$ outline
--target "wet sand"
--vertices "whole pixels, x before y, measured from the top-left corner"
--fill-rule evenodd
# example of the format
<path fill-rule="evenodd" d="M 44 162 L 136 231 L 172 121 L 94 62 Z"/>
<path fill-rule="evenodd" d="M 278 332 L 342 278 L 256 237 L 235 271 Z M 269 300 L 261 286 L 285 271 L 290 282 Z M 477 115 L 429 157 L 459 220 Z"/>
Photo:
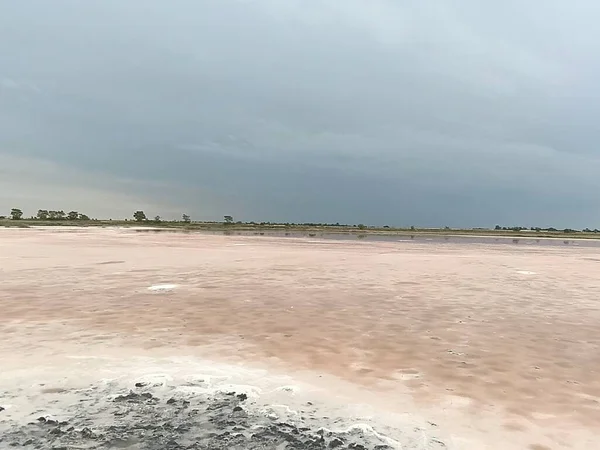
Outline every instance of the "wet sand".
<path fill-rule="evenodd" d="M 5 398 L 17 391 L 38 398 L 27 389 L 45 377 L 58 381 L 107 368 L 100 358 L 84 371 L 75 355 L 90 358 L 111 357 L 122 373 L 139 352 L 167 371 L 169 356 L 193 357 L 200 361 L 215 360 L 232 368 L 250 367 L 285 376 L 322 394 L 325 411 L 358 411 L 352 405 L 368 405 L 371 424 L 387 429 L 397 423 L 397 431 L 412 420 L 438 429 L 447 447 L 472 449 L 585 449 L 597 447 L 600 426 L 600 249 L 594 247 L 440 242 L 379 242 L 138 232 L 121 229 L 1 229 L 0 234 L 0 356 L 3 366 L 2 385 Z M 1 415 L 20 421 L 18 400 Z"/>

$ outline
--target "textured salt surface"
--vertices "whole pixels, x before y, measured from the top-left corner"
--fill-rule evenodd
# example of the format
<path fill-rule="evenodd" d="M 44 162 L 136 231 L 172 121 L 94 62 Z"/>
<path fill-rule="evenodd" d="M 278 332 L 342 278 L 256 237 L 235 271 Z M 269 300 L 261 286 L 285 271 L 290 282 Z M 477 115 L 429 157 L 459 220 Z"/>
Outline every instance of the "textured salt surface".
<path fill-rule="evenodd" d="M 365 414 L 366 405 L 344 405 L 343 411 L 325 390 L 318 391 L 305 384 L 289 384 L 292 378 L 262 370 L 226 365 L 193 357 L 172 357 L 126 348 L 123 343 L 114 348 L 89 341 L 65 346 L 63 354 L 47 359 L 42 353 L 32 356 L 28 370 L 19 369 L 13 357 L 0 376 L 4 406 L 0 420 L 0 448 L 59 449 L 89 448 L 170 449 L 284 449 L 426 449 L 447 448 L 434 425 L 425 422 L 419 423 L 397 415 L 388 417 L 392 427 Z"/>
<path fill-rule="evenodd" d="M 354 425 L 335 431 L 314 424 L 315 414 L 309 411 L 300 412 L 306 417 L 287 417 L 257 409 L 253 403 L 248 401 L 245 394 L 233 391 L 223 394 L 203 395 L 183 394 L 175 389 L 168 393 L 162 388 L 160 394 L 167 394 L 167 399 L 158 397 L 152 387 L 138 381 L 130 391 L 115 395 L 120 390 L 118 386 L 92 386 L 82 392 L 70 395 L 71 403 L 59 410 L 60 416 L 43 414 L 27 423 L 0 424 L 0 446 L 36 449 L 103 448 L 116 448 L 170 450 L 199 449 L 263 449 L 267 448 L 314 449 L 336 448 L 343 449 L 365 449 L 424 448 L 418 436 L 403 445 L 377 432 L 369 425 Z M 426 448 L 444 448 L 443 442 L 431 437 Z M 53 409 L 57 410 L 56 402 L 61 402 L 55 399 Z"/>
<path fill-rule="evenodd" d="M 128 373 L 113 389 L 126 393 L 136 377 L 165 372 L 176 362 L 160 363 L 161 358 L 187 355 L 191 361 L 219 361 L 234 370 L 248 366 L 263 369 L 265 381 L 274 373 L 288 374 L 290 378 L 260 388 L 260 397 L 266 405 L 265 392 L 276 392 L 269 402 L 276 411 L 291 410 L 303 393 L 284 386 L 315 386 L 308 400 L 316 406 L 315 417 L 342 418 L 345 427 L 364 422 L 386 437 L 415 446 L 406 430 L 426 430 L 428 420 L 437 434 L 425 433 L 452 448 L 483 449 L 595 449 L 600 426 L 600 286 L 598 248 L 572 245 L 517 245 L 398 242 L 332 241 L 146 233 L 118 229 L 0 230 L 0 235 L 0 355 L 1 423 L 25 424 L 63 404 L 73 389 L 89 389 Z M 229 384 L 259 386 L 261 380 L 242 371 L 238 380 Z M 173 385 L 196 396 L 213 395 L 172 380 Z M 145 375 L 126 363 L 142 355 L 147 359 L 133 366 L 151 370 Z M 176 288 L 151 291 L 148 287 L 175 284 Z M 40 384 L 68 392 L 41 392 Z M 156 394 L 163 402 L 168 396 Z"/>

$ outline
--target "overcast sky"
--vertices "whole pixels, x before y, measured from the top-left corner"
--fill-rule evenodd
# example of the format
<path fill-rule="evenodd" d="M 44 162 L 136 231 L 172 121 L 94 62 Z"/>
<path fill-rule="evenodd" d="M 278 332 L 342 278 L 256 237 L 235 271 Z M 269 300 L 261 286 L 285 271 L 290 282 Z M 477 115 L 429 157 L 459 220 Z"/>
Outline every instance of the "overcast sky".
<path fill-rule="evenodd" d="M 150 216 L 180 217 L 185 211 L 196 220 L 218 219 L 227 213 L 241 220 L 331 222 L 429 226 L 490 226 L 504 224 L 600 228 L 600 31 L 597 26 L 600 2 L 589 0 L 571 2 L 548 0 L 486 2 L 471 0 L 429 2 L 392 0 L 27 0 L 0 0 L 0 215 L 18 206 L 31 216 L 39 209 L 74 209 L 98 217 L 128 217 L 140 207 Z"/>

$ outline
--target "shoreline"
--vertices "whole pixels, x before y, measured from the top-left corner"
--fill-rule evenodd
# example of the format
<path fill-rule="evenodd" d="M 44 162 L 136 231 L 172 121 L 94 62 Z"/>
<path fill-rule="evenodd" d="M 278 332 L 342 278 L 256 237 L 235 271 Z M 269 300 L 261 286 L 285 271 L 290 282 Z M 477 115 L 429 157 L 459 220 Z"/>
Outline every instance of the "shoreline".
<path fill-rule="evenodd" d="M 66 220 L 54 221 L 45 221 L 25 219 L 16 220 L 0 220 L 0 228 L 42 228 L 46 229 L 57 228 L 118 228 L 140 230 L 201 232 L 214 233 L 273 233 L 278 235 L 288 233 L 294 234 L 303 233 L 317 233 L 331 235 L 337 235 L 398 236 L 416 236 L 494 238 L 559 239 L 600 240 L 600 232 L 570 231 L 545 231 L 523 230 L 519 231 L 486 229 L 477 228 L 473 229 L 445 228 L 419 228 L 413 229 L 388 227 L 366 227 L 361 229 L 356 226 L 317 225 L 252 224 L 225 224 L 218 222 L 195 222 L 189 223 L 164 221 L 160 223 L 149 221 L 140 223 L 135 221 L 111 220 L 71 221 Z"/>
<path fill-rule="evenodd" d="M 561 243 L 565 245 L 571 243 L 583 243 L 589 246 L 600 246 L 600 234 L 582 236 L 578 234 L 548 235 L 518 233 L 512 234 L 496 234 L 492 231 L 488 234 L 479 234 L 467 231 L 463 233 L 439 231 L 382 231 L 378 230 L 346 231 L 334 231 L 319 229 L 310 229 L 294 228 L 287 230 L 268 228 L 261 228 L 253 229 L 220 227 L 222 228 L 187 228 L 182 226 L 170 227 L 130 225 L 90 225 L 57 224 L 53 225 L 30 225 L 26 227 L 11 226 L 4 229 L 72 231 L 91 229 L 110 229 L 136 232 L 141 233 L 175 233 L 205 235 L 210 236 L 284 238 L 286 239 L 301 238 L 319 239 L 329 241 L 337 240 L 346 241 L 353 239 L 358 241 L 379 242 L 394 242 L 393 238 L 401 238 L 398 242 L 408 242 L 412 240 L 421 242 L 434 240 L 439 242 L 450 239 L 463 240 L 466 244 L 469 239 L 480 240 L 472 243 L 492 243 L 500 241 L 507 243 L 518 244 L 521 240 L 530 245 L 541 242 Z"/>

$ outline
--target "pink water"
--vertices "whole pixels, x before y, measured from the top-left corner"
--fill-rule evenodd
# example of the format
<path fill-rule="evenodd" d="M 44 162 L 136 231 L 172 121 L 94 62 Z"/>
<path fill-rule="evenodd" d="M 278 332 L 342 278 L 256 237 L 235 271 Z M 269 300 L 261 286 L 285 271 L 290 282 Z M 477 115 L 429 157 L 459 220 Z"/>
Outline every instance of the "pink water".
<path fill-rule="evenodd" d="M 527 448 L 532 449 L 589 448 L 600 427 L 600 249 L 571 246 L 533 246 L 445 243 L 334 241 L 162 233 L 151 234 L 119 229 L 2 229 L 0 233 L 0 357 L 11 359 L 10 368 L 26 367 L 28 357 L 52 347 L 56 355 L 75 338 L 109 346 L 117 338 L 144 352 L 195 348 L 202 354 L 235 364 L 271 365 L 290 374 L 335 377 L 368 393 L 374 406 L 428 416 L 457 435 L 456 448 L 479 448 L 460 440 L 461 435 L 493 436 L 484 448 Z M 412 412 L 402 401 L 408 395 Z M 70 332 L 57 332 L 57 323 Z"/>

